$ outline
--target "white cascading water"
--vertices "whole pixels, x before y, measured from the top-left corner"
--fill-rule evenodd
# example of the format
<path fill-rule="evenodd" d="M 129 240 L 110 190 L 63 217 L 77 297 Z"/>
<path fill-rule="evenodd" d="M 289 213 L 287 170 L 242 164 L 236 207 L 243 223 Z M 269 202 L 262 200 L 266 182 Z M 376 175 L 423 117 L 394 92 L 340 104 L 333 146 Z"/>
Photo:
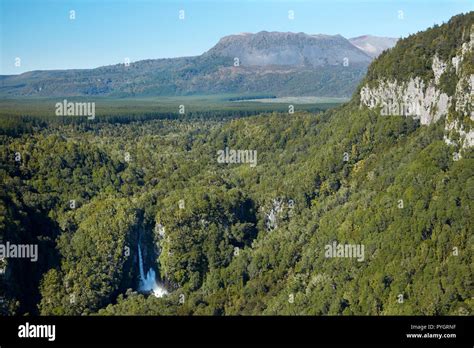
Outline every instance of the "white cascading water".
<path fill-rule="evenodd" d="M 139 291 L 148 293 L 153 292 L 154 296 L 160 298 L 167 294 L 168 294 L 167 290 L 162 286 L 156 282 L 156 274 L 152 267 L 150 268 L 145 277 L 142 254 L 141 252 L 140 241 L 138 244 L 139 266 L 140 278 Z"/>

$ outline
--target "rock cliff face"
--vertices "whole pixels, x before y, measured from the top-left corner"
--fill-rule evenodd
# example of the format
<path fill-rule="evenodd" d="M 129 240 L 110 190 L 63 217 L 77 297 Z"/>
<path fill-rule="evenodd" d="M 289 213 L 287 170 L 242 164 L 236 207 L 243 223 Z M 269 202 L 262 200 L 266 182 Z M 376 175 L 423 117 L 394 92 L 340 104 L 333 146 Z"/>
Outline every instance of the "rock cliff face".
<path fill-rule="evenodd" d="M 418 76 L 402 79 L 389 76 L 375 81 L 365 81 L 360 90 L 360 107 L 379 108 L 382 116 L 409 116 L 420 120 L 421 125 L 428 125 L 445 116 L 445 143 L 452 145 L 458 145 L 464 148 L 474 146 L 474 127 L 472 127 L 474 120 L 474 76 L 473 72 L 474 24 L 471 24 L 470 28 L 463 33 L 464 42 L 455 49 L 456 54 L 450 59 L 442 60 L 436 51 L 430 58 L 431 62 L 431 70 L 422 77 Z"/>
<path fill-rule="evenodd" d="M 447 94 L 440 91 L 435 84 L 431 83 L 427 85 L 418 77 L 410 79 L 408 82 L 388 81 L 381 81 L 377 87 L 371 88 L 365 85 L 361 90 L 360 95 L 362 104 L 370 108 L 381 107 L 381 115 L 396 115 L 411 116 L 420 120 L 421 124 L 429 124 L 436 121 L 442 116 L 447 114 L 452 99 Z"/>

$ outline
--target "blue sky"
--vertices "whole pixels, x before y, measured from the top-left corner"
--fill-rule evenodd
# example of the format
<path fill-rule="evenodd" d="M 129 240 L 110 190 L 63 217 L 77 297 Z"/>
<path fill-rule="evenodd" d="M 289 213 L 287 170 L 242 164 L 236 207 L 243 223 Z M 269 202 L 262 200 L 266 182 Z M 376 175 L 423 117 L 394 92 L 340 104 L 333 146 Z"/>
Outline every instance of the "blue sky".
<path fill-rule="evenodd" d="M 311 34 L 340 34 L 348 38 L 368 34 L 381 36 L 402 37 L 447 21 L 452 15 L 474 10 L 474 0 L 378 0 L 353 1 L 349 0 L 199 0 L 178 1 L 166 0 L 0 0 L 0 74 L 16 74 L 32 70 L 82 68 L 89 68 L 124 62 L 125 57 L 133 61 L 144 59 L 198 55 L 209 49 L 223 36 L 240 32 L 277 31 L 305 32 Z M 184 10 L 185 20 L 179 20 L 179 10 Z M 288 11 L 294 11 L 294 20 L 288 19 Z M 71 9 L 75 11 L 75 20 L 69 18 Z M 21 59 L 20 66 L 15 66 L 16 56 Z M 399 11 L 403 11 L 403 19 L 399 18 Z"/>

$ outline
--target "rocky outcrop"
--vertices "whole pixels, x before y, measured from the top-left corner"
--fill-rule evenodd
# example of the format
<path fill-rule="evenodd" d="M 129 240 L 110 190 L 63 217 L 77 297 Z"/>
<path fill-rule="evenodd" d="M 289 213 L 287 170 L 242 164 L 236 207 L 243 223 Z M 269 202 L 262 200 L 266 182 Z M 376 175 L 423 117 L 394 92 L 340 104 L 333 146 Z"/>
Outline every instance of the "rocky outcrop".
<path fill-rule="evenodd" d="M 270 209 L 268 210 L 261 208 L 264 212 L 264 222 L 266 231 L 271 231 L 277 229 L 279 225 L 279 221 L 287 220 L 292 216 L 292 212 L 294 207 L 294 201 L 291 199 L 286 200 L 283 198 L 276 198 L 272 200 Z"/>
<path fill-rule="evenodd" d="M 439 59 L 438 55 L 435 55 L 433 59 L 432 67 L 433 73 L 434 71 L 435 83 L 436 85 L 439 84 L 441 75 L 445 72 L 448 64 Z"/>
<path fill-rule="evenodd" d="M 474 122 L 474 75 L 466 73 L 464 70 L 465 64 L 463 64 L 470 55 L 472 60 L 472 53 L 474 50 L 474 25 L 471 29 L 469 42 L 464 42 L 458 55 L 452 58 L 451 64 L 458 79 L 453 100 L 454 100 L 454 108 L 455 112 L 453 116 L 449 114 L 446 120 L 445 129 L 447 133 L 445 137 L 445 142 L 451 145 L 456 143 L 465 148 L 474 146 L 474 129 L 470 128 L 464 124 L 463 119 L 468 118 Z"/>
<path fill-rule="evenodd" d="M 474 75 L 468 73 L 465 64 L 468 56 L 472 58 L 474 43 L 474 35 L 472 31 L 467 42 L 463 43 L 458 54 L 449 61 L 442 61 L 436 53 L 433 57 L 431 66 L 434 78 L 426 81 L 417 76 L 406 81 L 398 81 L 394 79 L 388 79 L 365 85 L 360 89 L 360 107 L 379 108 L 382 116 L 409 116 L 420 120 L 421 125 L 427 125 L 438 121 L 441 117 L 446 116 L 445 127 L 446 133 L 445 142 L 450 145 L 458 145 L 464 148 L 474 146 L 474 130 L 463 122 L 467 118 L 474 122 Z M 442 78 L 450 79 L 450 81 L 457 81 L 454 93 L 448 94 L 442 86 Z"/>
<path fill-rule="evenodd" d="M 361 100 L 361 104 L 371 108 L 380 107 L 382 115 L 387 116 L 394 115 L 411 116 L 420 120 L 421 124 L 429 124 L 438 120 L 442 116 L 447 114 L 451 99 L 447 94 L 442 92 L 433 84 L 426 85 L 419 77 L 401 83 L 395 80 L 391 81 L 381 81 L 377 87 L 373 88 L 366 86 L 362 88 L 360 94 Z"/>

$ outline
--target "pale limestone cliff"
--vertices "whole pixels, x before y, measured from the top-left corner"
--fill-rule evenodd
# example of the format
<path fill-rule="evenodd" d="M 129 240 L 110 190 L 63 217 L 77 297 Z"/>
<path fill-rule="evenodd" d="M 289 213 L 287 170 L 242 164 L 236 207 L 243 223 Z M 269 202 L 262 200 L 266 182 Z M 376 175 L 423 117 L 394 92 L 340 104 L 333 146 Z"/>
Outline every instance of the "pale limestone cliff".
<path fill-rule="evenodd" d="M 446 133 L 445 140 L 447 144 L 452 145 L 457 144 L 464 148 L 474 146 L 474 129 L 467 129 L 462 120 L 468 117 L 474 122 L 474 75 L 467 74 L 463 68 L 463 64 L 466 60 L 469 53 L 473 51 L 474 43 L 474 32 L 471 32 L 468 42 L 464 42 L 457 55 L 447 62 L 441 60 L 436 54 L 433 58 L 432 67 L 434 78 L 426 82 L 418 77 L 405 81 L 390 80 L 378 81 L 377 87 L 363 86 L 360 92 L 360 107 L 379 108 L 382 116 L 410 116 L 420 120 L 421 125 L 427 125 L 437 121 L 442 117 L 446 116 L 445 127 Z M 454 95 L 447 95 L 440 87 L 440 80 L 443 74 L 456 74 L 458 80 Z"/>
<path fill-rule="evenodd" d="M 395 80 L 391 81 L 381 81 L 376 88 L 371 88 L 365 85 L 361 90 L 361 103 L 371 108 L 380 107 L 382 115 L 396 115 L 411 116 L 420 120 L 421 124 L 429 124 L 436 121 L 442 116 L 447 114 L 452 99 L 446 94 L 440 91 L 435 85 L 431 83 L 426 87 L 423 81 L 418 77 L 407 82 L 400 83 Z"/>

